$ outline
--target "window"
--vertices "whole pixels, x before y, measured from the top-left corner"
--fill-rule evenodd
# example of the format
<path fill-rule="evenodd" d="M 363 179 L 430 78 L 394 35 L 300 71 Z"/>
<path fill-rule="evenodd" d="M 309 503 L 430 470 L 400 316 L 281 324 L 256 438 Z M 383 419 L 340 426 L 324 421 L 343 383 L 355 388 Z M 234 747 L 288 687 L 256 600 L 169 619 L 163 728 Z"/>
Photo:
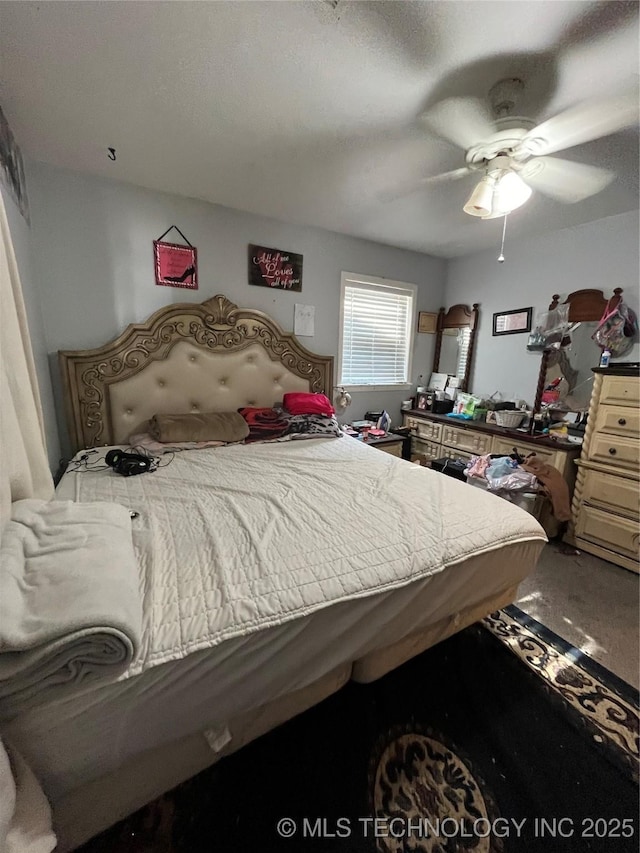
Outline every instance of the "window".
<path fill-rule="evenodd" d="M 351 274 L 342 273 L 342 306 L 339 360 L 339 384 L 354 387 L 395 387 L 409 385 L 412 355 L 416 285 Z"/>
<path fill-rule="evenodd" d="M 467 326 L 465 327 L 461 327 L 458 331 L 458 352 L 456 370 L 456 376 L 462 380 L 465 375 L 468 356 L 469 346 L 471 335 L 471 328 Z"/>

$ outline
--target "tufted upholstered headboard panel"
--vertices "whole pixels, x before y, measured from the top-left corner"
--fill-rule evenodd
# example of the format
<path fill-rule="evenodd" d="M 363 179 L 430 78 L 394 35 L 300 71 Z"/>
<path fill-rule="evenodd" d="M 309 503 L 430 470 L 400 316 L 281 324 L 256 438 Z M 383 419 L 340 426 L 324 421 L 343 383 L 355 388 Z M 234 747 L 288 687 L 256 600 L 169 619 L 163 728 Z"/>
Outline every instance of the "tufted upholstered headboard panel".
<path fill-rule="evenodd" d="M 123 444 L 156 413 L 230 411 L 243 406 L 273 406 L 288 391 L 332 392 L 333 357 L 317 355 L 307 350 L 292 334 L 283 332 L 275 321 L 262 312 L 240 308 L 220 294 L 200 304 L 174 304 L 159 310 L 144 323 L 131 325 L 115 340 L 97 349 L 59 352 L 59 361 L 63 380 L 67 418 L 73 450 L 102 445 Z"/>

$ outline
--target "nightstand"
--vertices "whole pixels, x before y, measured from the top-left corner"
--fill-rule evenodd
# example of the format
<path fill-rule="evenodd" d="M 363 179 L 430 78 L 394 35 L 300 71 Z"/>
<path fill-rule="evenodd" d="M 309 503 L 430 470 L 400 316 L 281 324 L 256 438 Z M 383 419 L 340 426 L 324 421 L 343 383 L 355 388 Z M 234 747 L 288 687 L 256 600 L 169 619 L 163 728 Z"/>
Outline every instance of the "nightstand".
<path fill-rule="evenodd" d="M 370 437 L 364 443 L 374 447 L 399 458 L 402 458 L 403 437 L 393 434 L 389 434 L 381 437 Z"/>

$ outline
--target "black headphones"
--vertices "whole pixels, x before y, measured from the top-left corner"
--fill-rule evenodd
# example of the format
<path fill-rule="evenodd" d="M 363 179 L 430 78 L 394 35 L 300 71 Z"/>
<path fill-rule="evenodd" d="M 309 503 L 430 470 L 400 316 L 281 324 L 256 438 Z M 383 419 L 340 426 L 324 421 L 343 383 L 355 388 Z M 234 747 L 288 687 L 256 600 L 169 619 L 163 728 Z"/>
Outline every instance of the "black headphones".
<path fill-rule="evenodd" d="M 115 472 L 123 476 L 131 476 L 148 472 L 156 469 L 152 467 L 155 459 L 143 455 L 114 449 L 109 451 L 104 458 L 107 465 L 113 468 Z"/>

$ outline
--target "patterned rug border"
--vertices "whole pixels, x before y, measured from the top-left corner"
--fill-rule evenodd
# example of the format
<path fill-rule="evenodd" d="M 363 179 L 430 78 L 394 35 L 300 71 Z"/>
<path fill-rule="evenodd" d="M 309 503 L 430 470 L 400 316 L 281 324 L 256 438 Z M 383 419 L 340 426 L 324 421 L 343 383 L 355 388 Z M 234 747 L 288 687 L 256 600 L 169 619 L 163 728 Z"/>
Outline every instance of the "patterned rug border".
<path fill-rule="evenodd" d="M 574 664 L 585 670 L 588 674 L 602 682 L 606 687 L 616 693 L 625 701 L 640 711 L 640 694 L 637 689 L 580 649 L 576 647 L 512 603 L 501 609 L 525 627 L 526 627 L 558 651 L 570 658 Z"/>
<path fill-rule="evenodd" d="M 479 623 L 480 627 L 502 644 L 524 664 L 558 705 L 563 707 L 575 724 L 589 733 L 597 747 L 620 767 L 626 767 L 637 783 L 638 775 L 640 717 L 638 711 L 638 691 L 513 604 L 491 614 Z"/>

